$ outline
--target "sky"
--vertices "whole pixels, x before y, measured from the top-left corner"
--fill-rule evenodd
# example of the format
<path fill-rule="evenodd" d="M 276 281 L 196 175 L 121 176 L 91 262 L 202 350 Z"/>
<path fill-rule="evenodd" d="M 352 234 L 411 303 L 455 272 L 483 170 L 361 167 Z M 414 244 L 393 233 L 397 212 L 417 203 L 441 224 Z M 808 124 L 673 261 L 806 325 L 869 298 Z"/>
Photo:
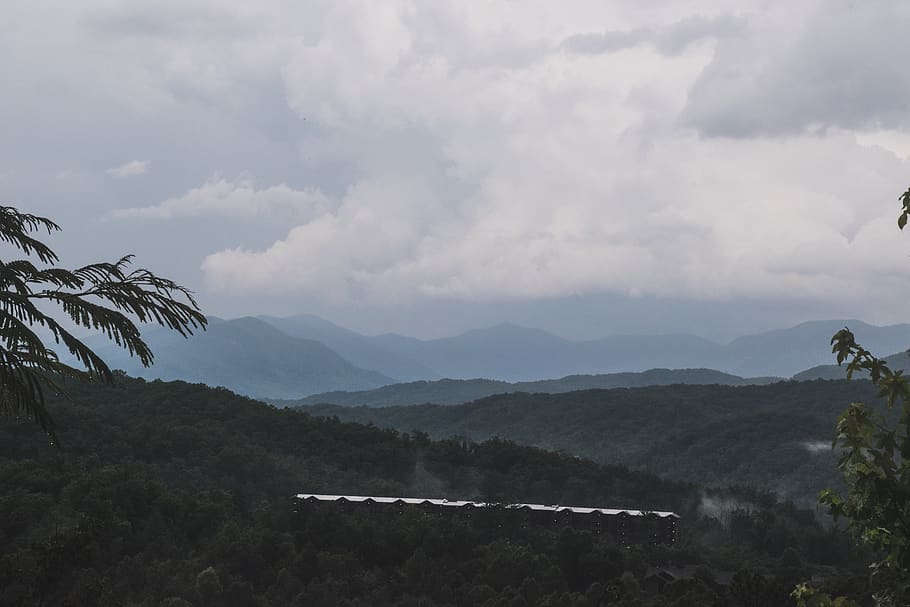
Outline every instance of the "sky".
<path fill-rule="evenodd" d="M 7 5 L 0 26 L 0 203 L 53 218 L 65 228 L 49 240 L 70 266 L 136 253 L 138 263 L 194 289 L 205 311 L 216 316 L 313 313 L 361 331 L 433 337 L 506 321 L 535 326 L 574 338 L 623 333 L 694 333 L 716 339 L 823 318 L 859 318 L 880 324 L 906 321 L 910 282 L 910 240 L 897 229 L 898 196 L 910 185 L 910 73 L 904 62 L 910 3 L 884 0 L 849 1 L 509 0 L 416 2 L 403 0 L 200 1 L 38 0 Z"/>

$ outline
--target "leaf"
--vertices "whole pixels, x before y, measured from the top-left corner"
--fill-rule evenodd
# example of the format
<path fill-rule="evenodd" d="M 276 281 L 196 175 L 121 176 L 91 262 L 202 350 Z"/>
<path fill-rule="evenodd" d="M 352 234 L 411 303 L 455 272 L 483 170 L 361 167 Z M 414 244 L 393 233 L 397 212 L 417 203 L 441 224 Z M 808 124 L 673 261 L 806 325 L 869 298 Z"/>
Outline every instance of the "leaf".
<path fill-rule="evenodd" d="M 198 328 L 205 329 L 207 322 L 190 290 L 168 279 L 160 277 L 145 269 L 129 270 L 134 256 L 127 255 L 114 262 L 95 263 L 73 270 L 56 267 L 40 268 L 27 258 L 0 264 L 0 415 L 15 417 L 32 417 L 56 443 L 54 424 L 46 409 L 44 386 L 59 392 L 59 378 L 65 377 L 112 382 L 115 377 L 106 362 L 47 311 L 49 304 L 77 325 L 102 332 L 146 366 L 153 362 L 153 354 L 142 338 L 134 319 L 141 323 L 155 322 L 188 337 Z M 29 234 L 38 230 L 59 231 L 61 227 L 48 219 L 20 212 L 10 207 L 0 207 L 0 242 L 9 243 L 27 255 L 35 255 L 42 264 L 53 264 L 59 258 L 48 246 Z M 55 345 L 61 345 L 82 365 L 81 369 L 61 363 L 57 352 L 47 346 L 35 331 L 36 327 L 47 328 Z"/>

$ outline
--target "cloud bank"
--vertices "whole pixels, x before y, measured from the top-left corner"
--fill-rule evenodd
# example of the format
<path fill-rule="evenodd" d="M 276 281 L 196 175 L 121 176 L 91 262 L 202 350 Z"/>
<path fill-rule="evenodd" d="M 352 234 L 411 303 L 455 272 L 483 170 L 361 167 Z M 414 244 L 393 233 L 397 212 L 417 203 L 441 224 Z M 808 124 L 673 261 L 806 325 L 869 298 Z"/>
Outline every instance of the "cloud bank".
<path fill-rule="evenodd" d="M 90 149 L 93 166 L 111 166 L 140 152 L 144 158 L 106 171 L 111 178 L 141 175 L 155 163 L 141 190 L 128 190 L 131 179 L 66 184 L 79 200 L 99 198 L 96 215 L 115 217 L 151 242 L 166 240 L 177 221 L 194 227 L 193 259 L 161 256 L 175 267 L 190 268 L 212 296 L 286 293 L 312 300 L 400 303 L 417 300 L 510 301 L 605 293 L 701 300 L 790 299 L 894 304 L 907 298 L 907 244 L 895 228 L 896 196 L 908 185 L 910 79 L 901 46 L 910 9 L 891 1 L 762 3 L 684 2 L 436 2 L 338 0 L 248 4 L 198 1 L 149 4 L 102 2 L 60 6 L 61 19 L 43 22 L 23 4 L 8 21 L 35 23 L 39 36 L 0 26 L 16 57 L 56 57 L 23 70 L 0 59 L 0 75 L 15 83 L 0 122 L 24 142 L 28 133 L 60 130 L 59 145 L 0 151 L 3 173 L 32 176 L 2 187 L 16 195 L 63 166 L 73 166 Z M 55 102 L 63 98 L 85 111 L 82 131 Z M 54 99 L 39 93 L 52 81 L 61 93 Z M 227 233 L 205 236 L 213 218 Z"/>
<path fill-rule="evenodd" d="M 405 4 L 370 8 L 342 1 L 329 10 L 309 41 L 294 49 L 283 72 L 289 103 L 301 115 L 330 128 L 332 142 L 351 155 L 360 172 L 336 210 L 293 228 L 286 237 L 263 250 L 232 249 L 211 254 L 202 265 L 211 288 L 329 291 L 339 297 L 500 299 L 551 297 L 601 291 L 699 298 L 774 297 L 851 297 L 857 283 L 893 287 L 904 273 L 903 245 L 893 223 L 893 198 L 907 172 L 906 160 L 886 150 L 858 143 L 855 130 L 864 125 L 887 126 L 902 96 L 879 101 L 880 88 L 869 84 L 898 75 L 887 65 L 858 81 L 854 77 L 865 61 L 886 49 L 867 48 L 837 69 L 848 53 L 833 42 L 844 39 L 859 49 L 869 23 L 884 24 L 896 16 L 870 9 L 862 20 L 844 3 L 834 14 L 804 6 L 813 28 L 777 21 L 781 15 L 697 14 L 668 19 L 664 26 L 633 27 L 559 37 L 560 28 L 511 11 L 478 15 L 452 10 L 409 10 Z M 366 133 L 371 142 L 384 141 L 389 157 L 360 154 L 355 145 Z M 445 168 L 414 174 L 410 159 L 423 154 Z M 735 71 L 737 65 L 746 80 L 733 82 L 720 76 Z M 831 72 L 834 91 L 821 85 Z"/>

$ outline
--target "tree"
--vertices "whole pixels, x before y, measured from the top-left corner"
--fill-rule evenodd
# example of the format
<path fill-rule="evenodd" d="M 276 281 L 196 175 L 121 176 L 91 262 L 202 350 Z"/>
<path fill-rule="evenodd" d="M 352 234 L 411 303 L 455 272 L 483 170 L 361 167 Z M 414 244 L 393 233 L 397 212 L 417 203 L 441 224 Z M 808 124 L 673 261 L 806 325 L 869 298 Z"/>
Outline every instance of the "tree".
<path fill-rule="evenodd" d="M 0 263 L 0 416 L 34 419 L 56 444 L 54 422 L 46 409 L 45 389 L 62 392 L 61 379 L 70 378 L 111 383 L 115 376 L 105 361 L 52 315 L 52 311 L 69 319 L 74 325 L 100 331 L 147 366 L 153 363 L 153 354 L 142 338 L 133 318 L 140 323 L 157 323 L 188 337 L 197 328 L 205 328 L 207 321 L 188 289 L 145 269 L 130 269 L 134 256 L 127 255 L 112 263 L 95 263 L 72 270 L 56 267 L 59 258 L 50 247 L 32 235 L 45 230 L 49 235 L 62 228 L 49 219 L 21 212 L 14 208 L 0 206 L 0 240 L 27 257 Z M 75 358 L 77 366 L 63 363 L 56 349 L 62 348 Z M 40 326 L 49 337 L 44 339 L 36 332 Z"/>
<path fill-rule="evenodd" d="M 857 343 L 852 332 L 847 327 L 834 335 L 830 344 L 839 364 L 845 363 L 848 380 L 857 372 L 866 373 L 887 403 L 891 418 L 877 413 L 865 403 L 853 403 L 839 416 L 834 446 L 843 448 L 838 464 L 847 484 L 847 492 L 841 496 L 830 490 L 823 491 L 818 499 L 834 518 L 847 518 L 850 531 L 875 551 L 877 559 L 871 566 L 874 604 L 882 606 L 910 605 L 910 383 L 901 370 L 891 370 L 885 361 L 876 357 Z M 804 605 L 841 605 L 805 587 L 801 585 L 793 594 Z M 910 217 L 910 188 L 899 197 L 902 207 L 897 226 L 903 231 Z"/>

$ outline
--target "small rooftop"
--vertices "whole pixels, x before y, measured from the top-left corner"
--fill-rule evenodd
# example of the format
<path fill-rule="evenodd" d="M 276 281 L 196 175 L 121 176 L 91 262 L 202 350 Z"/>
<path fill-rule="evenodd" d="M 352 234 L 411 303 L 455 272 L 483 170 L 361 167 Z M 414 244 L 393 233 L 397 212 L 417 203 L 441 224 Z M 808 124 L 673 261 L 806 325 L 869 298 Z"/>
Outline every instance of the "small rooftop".
<path fill-rule="evenodd" d="M 656 516 L 662 518 L 680 518 L 673 512 L 618 509 L 517 503 L 513 504 L 500 504 L 468 501 L 427 498 L 369 496 L 349 495 L 306 494 L 296 494 L 297 499 L 307 500 L 314 499 L 319 501 L 332 502 L 343 501 L 357 503 L 368 503 L 390 504 L 399 503 L 417 505 L 427 504 L 445 507 L 480 507 L 499 506 L 514 509 L 526 509 L 558 513 L 563 512 L 568 512 L 580 514 L 599 514 L 613 516 L 619 515 L 636 516 Z"/>

